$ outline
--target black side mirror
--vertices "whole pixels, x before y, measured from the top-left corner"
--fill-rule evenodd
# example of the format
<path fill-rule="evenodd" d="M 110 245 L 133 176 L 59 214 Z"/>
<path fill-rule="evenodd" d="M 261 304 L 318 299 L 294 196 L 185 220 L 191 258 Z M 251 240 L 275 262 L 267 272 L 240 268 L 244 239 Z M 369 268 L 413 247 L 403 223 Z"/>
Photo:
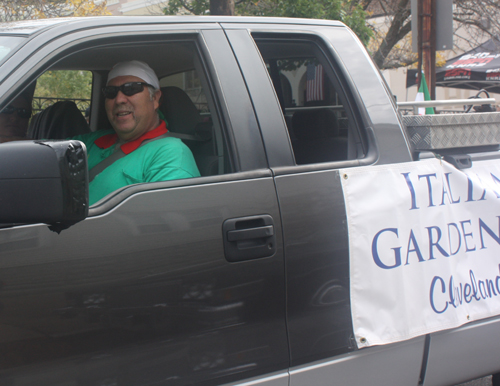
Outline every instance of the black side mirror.
<path fill-rule="evenodd" d="M 44 223 L 49 224 L 51 229 L 58 232 L 84 219 L 88 214 L 88 175 L 86 149 L 84 144 L 79 141 L 72 140 L 68 141 L 17 141 L 0 144 L 0 223 L 32 224 L 37 223 Z"/>

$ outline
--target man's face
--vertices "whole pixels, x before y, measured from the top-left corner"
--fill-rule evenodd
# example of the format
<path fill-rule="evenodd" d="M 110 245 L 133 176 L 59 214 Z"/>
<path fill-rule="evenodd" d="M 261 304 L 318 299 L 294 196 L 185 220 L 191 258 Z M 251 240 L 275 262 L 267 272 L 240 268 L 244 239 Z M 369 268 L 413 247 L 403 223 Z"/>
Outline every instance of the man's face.
<path fill-rule="evenodd" d="M 129 141 L 137 139 L 146 132 L 157 127 L 159 123 L 159 119 L 156 110 L 159 106 L 159 101 L 161 94 L 160 90 L 156 93 L 151 101 L 149 89 L 144 87 L 143 91 L 131 96 L 126 96 L 120 90 L 114 99 L 105 98 L 105 106 L 108 118 L 111 124 L 121 141 Z M 141 79 L 134 76 L 119 76 L 109 81 L 107 86 L 120 86 L 129 82 L 145 82 Z"/>
<path fill-rule="evenodd" d="M 28 130 L 29 117 L 20 117 L 18 110 L 16 110 L 10 114 L 0 113 L 0 142 L 4 142 L 14 140 L 22 139 L 26 136 L 27 128 Z M 21 96 L 12 101 L 8 106 L 16 108 L 23 108 L 27 110 L 27 111 L 31 111 L 31 105 L 29 100 Z"/>

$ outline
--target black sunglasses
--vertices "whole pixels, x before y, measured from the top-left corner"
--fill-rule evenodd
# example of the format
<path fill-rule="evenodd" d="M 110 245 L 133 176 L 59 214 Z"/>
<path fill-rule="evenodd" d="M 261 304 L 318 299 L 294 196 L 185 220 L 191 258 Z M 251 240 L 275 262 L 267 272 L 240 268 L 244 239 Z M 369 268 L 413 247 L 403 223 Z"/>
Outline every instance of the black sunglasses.
<path fill-rule="evenodd" d="M 19 118 L 23 118 L 26 119 L 30 118 L 32 114 L 32 110 L 31 109 L 21 108 L 17 108 L 12 106 L 8 106 L 6 107 L 0 111 L 1 114 L 6 114 L 10 115 L 11 114 L 16 113 Z"/>
<path fill-rule="evenodd" d="M 125 96 L 131 96 L 141 92 L 144 90 L 144 86 L 153 88 L 155 87 L 147 83 L 141 82 L 130 82 L 124 84 L 120 86 L 107 86 L 102 89 L 103 95 L 108 99 L 114 99 L 117 95 L 120 90 Z"/>

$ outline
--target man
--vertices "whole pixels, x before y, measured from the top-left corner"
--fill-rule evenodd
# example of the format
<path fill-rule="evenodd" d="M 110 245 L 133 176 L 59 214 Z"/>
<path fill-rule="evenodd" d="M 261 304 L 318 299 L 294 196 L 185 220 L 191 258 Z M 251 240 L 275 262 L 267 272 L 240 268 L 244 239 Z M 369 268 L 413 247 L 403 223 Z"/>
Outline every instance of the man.
<path fill-rule="evenodd" d="M 7 106 L 0 111 L 0 143 L 17 140 L 25 139 L 30 117 L 32 114 L 32 109 L 31 105 L 32 101 L 32 95 L 30 91 L 22 93 Z"/>
<path fill-rule="evenodd" d="M 93 204 L 108 194 L 122 187 L 137 183 L 162 181 L 200 176 L 193 155 L 189 149 L 180 139 L 172 137 L 161 137 L 168 132 L 165 121 L 161 119 L 158 112 L 161 94 L 159 81 L 155 73 L 146 63 L 138 61 L 130 61 L 117 63 L 108 75 L 107 86 L 102 90 L 105 97 L 105 109 L 113 130 L 100 131 L 72 138 L 83 141 L 87 148 L 90 179 L 89 190 L 89 205 Z"/>

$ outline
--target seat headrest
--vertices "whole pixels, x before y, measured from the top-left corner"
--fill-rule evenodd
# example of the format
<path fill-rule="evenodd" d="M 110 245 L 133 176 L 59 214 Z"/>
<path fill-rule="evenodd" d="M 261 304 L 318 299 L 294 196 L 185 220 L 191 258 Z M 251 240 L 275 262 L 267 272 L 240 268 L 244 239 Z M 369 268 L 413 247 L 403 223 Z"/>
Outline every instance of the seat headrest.
<path fill-rule="evenodd" d="M 164 115 L 168 125 L 168 129 L 173 132 L 194 135 L 196 126 L 201 120 L 201 118 L 198 110 L 187 94 L 180 88 L 173 86 L 161 88 L 162 96 L 160 104 L 160 110 Z"/>
<path fill-rule="evenodd" d="M 339 137 L 339 128 L 336 116 L 334 112 L 328 109 L 318 109 L 316 110 L 298 111 L 293 114 L 292 123 L 293 133 L 298 140 L 316 140 Z"/>
<path fill-rule="evenodd" d="M 77 135 L 89 133 L 90 129 L 83 115 L 73 101 L 59 101 L 48 107 L 37 114 L 31 119 L 27 134 L 27 137 L 33 139 L 63 139 Z"/>

